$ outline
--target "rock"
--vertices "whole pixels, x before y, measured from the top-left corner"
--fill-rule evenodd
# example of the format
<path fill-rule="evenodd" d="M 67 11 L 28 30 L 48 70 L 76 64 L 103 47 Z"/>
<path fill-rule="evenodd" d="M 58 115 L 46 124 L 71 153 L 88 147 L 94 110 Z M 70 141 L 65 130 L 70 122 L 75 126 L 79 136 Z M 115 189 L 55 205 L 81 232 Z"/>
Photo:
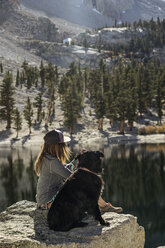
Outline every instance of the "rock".
<path fill-rule="evenodd" d="M 135 4 L 135 0 L 107 0 L 84 0 L 84 3 L 92 7 L 97 8 L 97 10 L 101 12 L 102 14 L 113 17 L 114 18 L 120 18 L 120 14 L 121 12 L 131 8 Z"/>
<path fill-rule="evenodd" d="M 102 248 L 100 247 L 121 248 L 144 248 L 145 236 L 144 228 L 138 225 L 137 218 L 131 215 L 120 214 L 112 213 L 105 213 L 104 216 L 105 219 L 110 222 L 110 227 L 105 227 L 98 225 L 96 221 L 91 217 L 86 220 L 89 223 L 87 227 L 83 228 L 77 228 L 73 229 L 66 233 L 62 232 L 54 232 L 48 228 L 46 220 L 47 210 L 42 210 L 36 209 L 36 203 L 27 201 L 21 201 L 9 207 L 5 211 L 0 214 L 0 247 L 3 248 L 25 248 L 42 248 L 46 247 L 51 248 L 69 248 L 73 247 L 84 248 L 91 247 L 89 248 L 97 247 Z"/>

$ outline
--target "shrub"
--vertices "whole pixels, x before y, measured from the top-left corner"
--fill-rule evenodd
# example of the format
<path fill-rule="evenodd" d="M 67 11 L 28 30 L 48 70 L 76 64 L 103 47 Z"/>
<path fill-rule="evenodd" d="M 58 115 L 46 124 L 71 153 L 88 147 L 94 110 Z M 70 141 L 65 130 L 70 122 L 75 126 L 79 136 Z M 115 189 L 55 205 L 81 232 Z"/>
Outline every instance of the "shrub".
<path fill-rule="evenodd" d="M 149 126 L 143 127 L 138 129 L 138 135 L 144 135 L 159 134 L 165 134 L 165 125 L 161 125 L 163 126 L 156 126 L 158 127 L 154 126 Z"/>
<path fill-rule="evenodd" d="M 160 134 L 165 134 L 165 125 L 161 125 L 163 126 L 158 126 L 157 129 L 157 133 Z"/>
<path fill-rule="evenodd" d="M 138 135 L 146 135 L 146 131 L 145 127 L 141 127 L 143 128 L 139 128 L 138 131 Z"/>
<path fill-rule="evenodd" d="M 146 129 L 146 134 L 148 135 L 152 134 L 156 134 L 157 132 L 156 131 L 156 127 L 154 126 L 147 126 Z"/>

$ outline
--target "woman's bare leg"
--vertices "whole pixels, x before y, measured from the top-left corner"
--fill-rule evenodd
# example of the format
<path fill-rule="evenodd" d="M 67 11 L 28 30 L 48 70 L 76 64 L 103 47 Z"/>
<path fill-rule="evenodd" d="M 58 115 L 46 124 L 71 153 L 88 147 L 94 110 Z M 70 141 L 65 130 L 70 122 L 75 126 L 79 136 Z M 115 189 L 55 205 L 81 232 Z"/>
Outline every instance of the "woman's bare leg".
<path fill-rule="evenodd" d="M 107 204 L 106 203 L 100 195 L 98 202 L 99 207 L 103 207 Z"/>

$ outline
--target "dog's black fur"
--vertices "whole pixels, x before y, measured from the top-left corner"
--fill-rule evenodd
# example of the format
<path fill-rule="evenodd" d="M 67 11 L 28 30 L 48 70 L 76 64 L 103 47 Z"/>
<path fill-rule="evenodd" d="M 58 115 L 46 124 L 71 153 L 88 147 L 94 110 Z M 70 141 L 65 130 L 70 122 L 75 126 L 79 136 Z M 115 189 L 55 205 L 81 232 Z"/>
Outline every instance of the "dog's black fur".
<path fill-rule="evenodd" d="M 53 203 L 48 212 L 48 217 L 47 217 L 49 228 L 56 231 L 67 231 L 75 227 L 82 227 L 88 224 L 81 221 L 85 215 L 85 212 L 92 215 L 99 221 L 101 225 L 109 225 L 109 223 L 104 221 L 101 215 L 98 205 L 98 200 L 101 192 L 102 182 L 101 178 L 94 173 L 102 173 L 102 165 L 100 157 L 104 157 L 103 153 L 96 151 L 88 151 L 84 153 L 77 156 L 79 161 L 78 170 L 73 173 L 68 179 L 63 186 L 55 198 Z M 81 169 L 82 167 L 86 168 L 92 172 Z"/>

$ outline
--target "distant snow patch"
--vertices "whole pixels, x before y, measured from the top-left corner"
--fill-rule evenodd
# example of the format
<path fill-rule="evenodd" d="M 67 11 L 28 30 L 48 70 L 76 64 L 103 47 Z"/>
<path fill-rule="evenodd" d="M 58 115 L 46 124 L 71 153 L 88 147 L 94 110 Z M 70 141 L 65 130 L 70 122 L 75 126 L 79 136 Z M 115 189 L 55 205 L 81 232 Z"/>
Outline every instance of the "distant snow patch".
<path fill-rule="evenodd" d="M 100 12 L 95 8 L 93 8 L 92 10 L 97 13 L 101 15 L 103 14 Z"/>
<path fill-rule="evenodd" d="M 121 33 L 125 32 L 128 28 L 126 27 L 122 27 L 120 28 L 104 28 L 103 30 L 111 32 L 117 32 Z M 99 33 L 101 32 L 100 30 Z"/>

